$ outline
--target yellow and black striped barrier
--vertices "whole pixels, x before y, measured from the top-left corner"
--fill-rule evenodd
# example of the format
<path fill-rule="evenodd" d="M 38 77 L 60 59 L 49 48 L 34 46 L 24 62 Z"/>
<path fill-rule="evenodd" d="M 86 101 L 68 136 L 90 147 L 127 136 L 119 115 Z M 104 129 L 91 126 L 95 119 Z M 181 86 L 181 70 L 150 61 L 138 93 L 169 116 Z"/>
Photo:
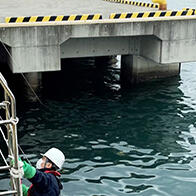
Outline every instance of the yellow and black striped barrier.
<path fill-rule="evenodd" d="M 188 8 L 183 8 L 183 11 L 194 10 L 192 11 L 196 12 L 196 9 Z"/>
<path fill-rule="evenodd" d="M 23 16 L 17 17 L 6 17 L 5 22 L 8 23 L 17 23 L 34 22 L 48 22 L 65 21 L 77 21 L 94 20 L 98 20 L 102 19 L 102 15 L 100 14 L 95 14 L 91 15 L 89 14 L 85 14 L 83 15 L 79 15 L 61 16 L 37 16 L 21 17 Z"/>
<path fill-rule="evenodd" d="M 160 17 L 164 17 L 181 16 L 188 16 L 195 15 L 196 13 L 192 10 L 183 10 L 179 11 L 163 11 L 149 12 L 145 12 L 141 13 L 137 12 L 129 13 L 124 13 L 116 14 L 114 13 L 110 15 L 110 19 L 121 19 L 138 18 L 145 18 Z"/>
<path fill-rule="evenodd" d="M 125 0 L 104 0 L 107 1 L 118 3 L 127 4 L 137 6 L 146 7 L 155 8 L 159 8 L 159 5 L 158 4 L 148 3 L 135 1 Z"/>

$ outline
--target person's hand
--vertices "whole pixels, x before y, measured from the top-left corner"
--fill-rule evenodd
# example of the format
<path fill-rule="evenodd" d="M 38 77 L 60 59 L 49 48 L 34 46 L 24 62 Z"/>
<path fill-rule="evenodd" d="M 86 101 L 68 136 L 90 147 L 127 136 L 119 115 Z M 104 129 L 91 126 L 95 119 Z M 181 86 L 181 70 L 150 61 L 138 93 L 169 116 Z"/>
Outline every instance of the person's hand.
<path fill-rule="evenodd" d="M 17 169 L 13 167 L 11 167 L 10 171 L 10 175 L 14 177 L 15 178 L 22 178 L 24 175 L 23 165 L 24 165 L 22 161 L 21 162 L 21 158 L 18 162 L 18 164 L 19 168 Z"/>

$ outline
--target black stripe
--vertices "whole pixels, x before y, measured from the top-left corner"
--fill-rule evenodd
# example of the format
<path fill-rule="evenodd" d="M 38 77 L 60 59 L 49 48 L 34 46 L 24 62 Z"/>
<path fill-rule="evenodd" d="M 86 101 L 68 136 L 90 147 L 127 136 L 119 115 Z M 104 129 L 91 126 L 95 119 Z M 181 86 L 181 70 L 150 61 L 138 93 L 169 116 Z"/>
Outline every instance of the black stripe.
<path fill-rule="evenodd" d="M 44 17 L 43 16 L 39 16 L 38 18 L 37 16 L 36 22 L 41 22 L 42 21 Z"/>
<path fill-rule="evenodd" d="M 135 2 L 137 3 L 134 5 L 138 6 L 139 2 Z"/>
<path fill-rule="evenodd" d="M 150 5 L 150 3 L 147 3 L 147 7 L 151 6 Z"/>
<path fill-rule="evenodd" d="M 171 16 L 176 16 L 177 12 L 178 11 L 172 11 Z"/>
<path fill-rule="evenodd" d="M 131 18 L 133 14 L 132 13 L 128 13 L 126 16 L 126 18 Z"/>
<path fill-rule="evenodd" d="M 137 17 L 138 18 L 142 18 L 144 14 L 145 13 L 139 13 Z"/>
<path fill-rule="evenodd" d="M 51 16 L 49 20 L 50 21 L 55 21 L 57 17 L 58 16 Z"/>
<path fill-rule="evenodd" d="M 194 10 L 191 15 L 196 15 Z"/>
<path fill-rule="evenodd" d="M 148 3 L 144 3 L 143 6 L 146 6 L 147 4 Z"/>
<path fill-rule="evenodd" d="M 161 12 L 160 17 L 164 17 L 166 14 L 166 12 Z"/>
<path fill-rule="evenodd" d="M 114 19 L 116 19 L 120 18 L 121 14 L 116 14 L 114 17 Z"/>
<path fill-rule="evenodd" d="M 142 4 L 142 2 L 140 2 L 139 5 L 140 7 Z"/>
<path fill-rule="evenodd" d="M 16 22 L 17 18 L 18 17 L 12 17 L 9 22 L 9 23 Z"/>
<path fill-rule="evenodd" d="M 153 4 L 151 4 L 150 7 L 153 8 Z"/>
<path fill-rule="evenodd" d="M 147 17 L 154 17 L 155 13 L 156 12 L 150 12 L 149 16 Z"/>
<path fill-rule="evenodd" d="M 158 5 L 155 5 L 155 8 L 158 8 Z"/>
<path fill-rule="evenodd" d="M 29 22 L 31 17 L 24 17 L 23 22 Z"/>
<path fill-rule="evenodd" d="M 63 16 L 62 22 L 63 21 L 68 21 L 69 17 L 70 16 Z"/>
<path fill-rule="evenodd" d="M 82 15 L 77 15 L 75 18 L 75 20 L 80 20 L 82 17 Z"/>
<path fill-rule="evenodd" d="M 94 16 L 95 15 L 88 15 L 87 20 L 92 20 Z"/>
<path fill-rule="evenodd" d="M 187 11 L 183 11 L 181 15 L 184 16 L 187 14 Z"/>

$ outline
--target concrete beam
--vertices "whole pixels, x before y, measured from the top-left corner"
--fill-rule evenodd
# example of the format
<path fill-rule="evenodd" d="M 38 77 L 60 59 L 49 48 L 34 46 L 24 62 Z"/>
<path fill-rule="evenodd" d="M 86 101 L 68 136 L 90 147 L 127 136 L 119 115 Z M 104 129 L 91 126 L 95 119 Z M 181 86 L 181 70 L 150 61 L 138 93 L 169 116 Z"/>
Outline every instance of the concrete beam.
<path fill-rule="evenodd" d="M 140 39 L 137 37 L 102 37 L 100 38 L 72 38 L 63 43 L 60 47 L 61 53 L 61 58 L 71 58 L 84 57 L 105 56 L 115 55 L 124 54 L 139 54 L 140 46 Z"/>

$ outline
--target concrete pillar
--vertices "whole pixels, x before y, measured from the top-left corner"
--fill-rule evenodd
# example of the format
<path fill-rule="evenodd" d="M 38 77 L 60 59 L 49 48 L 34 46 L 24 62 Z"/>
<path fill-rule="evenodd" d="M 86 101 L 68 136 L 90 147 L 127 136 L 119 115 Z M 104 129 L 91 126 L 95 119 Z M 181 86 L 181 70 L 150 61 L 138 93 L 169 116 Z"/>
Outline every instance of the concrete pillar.
<path fill-rule="evenodd" d="M 162 78 L 166 78 L 174 76 L 178 76 L 180 72 L 180 63 L 166 64 L 160 64 L 153 61 L 149 59 L 136 55 L 122 55 L 121 60 L 121 85 L 124 87 L 128 87 L 132 85 L 146 81 L 148 81 Z"/>
<path fill-rule="evenodd" d="M 35 72 L 31 73 L 27 73 L 23 74 L 25 78 L 26 82 L 25 80 L 25 96 L 27 99 L 28 100 L 33 102 L 37 102 L 38 101 L 36 95 L 39 97 L 41 92 L 42 84 L 42 73 L 40 72 Z"/>

